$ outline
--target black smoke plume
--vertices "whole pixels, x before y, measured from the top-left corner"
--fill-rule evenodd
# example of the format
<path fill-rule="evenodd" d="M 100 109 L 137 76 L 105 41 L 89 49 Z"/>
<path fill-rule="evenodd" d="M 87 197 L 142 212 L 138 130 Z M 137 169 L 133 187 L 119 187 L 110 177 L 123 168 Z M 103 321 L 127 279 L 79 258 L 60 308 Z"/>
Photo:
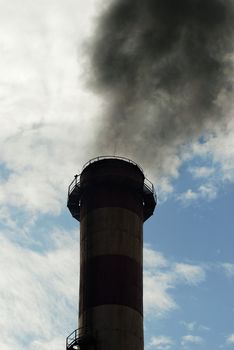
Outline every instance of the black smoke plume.
<path fill-rule="evenodd" d="M 92 43 L 92 64 L 95 78 L 94 85 L 97 90 L 105 95 L 108 105 L 97 141 L 98 147 L 102 153 L 115 152 L 133 157 L 145 165 L 155 159 L 162 172 L 165 165 L 165 157 L 170 156 L 171 149 L 175 150 L 193 138 L 198 137 L 224 117 L 223 106 L 232 89 L 234 5 L 233 0 L 114 0 L 100 17 L 95 37 Z"/>

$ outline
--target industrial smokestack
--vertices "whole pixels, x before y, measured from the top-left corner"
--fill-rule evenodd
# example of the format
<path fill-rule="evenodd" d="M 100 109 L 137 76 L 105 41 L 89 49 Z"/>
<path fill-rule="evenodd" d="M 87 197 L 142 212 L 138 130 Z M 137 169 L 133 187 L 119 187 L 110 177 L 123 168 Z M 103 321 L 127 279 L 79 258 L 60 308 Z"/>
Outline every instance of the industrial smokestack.
<path fill-rule="evenodd" d="M 129 159 L 116 157 L 98 157 L 86 164 L 80 176 L 76 176 L 69 188 L 68 201 L 68 207 L 71 213 L 80 223 L 80 285 L 79 308 L 79 328 L 67 338 L 67 350 L 78 349 L 118 350 L 124 349 L 144 350 L 143 325 L 143 284 L 142 280 L 143 240 L 143 224 L 153 213 L 156 203 L 156 199 L 153 186 L 145 177 L 141 168 Z"/>

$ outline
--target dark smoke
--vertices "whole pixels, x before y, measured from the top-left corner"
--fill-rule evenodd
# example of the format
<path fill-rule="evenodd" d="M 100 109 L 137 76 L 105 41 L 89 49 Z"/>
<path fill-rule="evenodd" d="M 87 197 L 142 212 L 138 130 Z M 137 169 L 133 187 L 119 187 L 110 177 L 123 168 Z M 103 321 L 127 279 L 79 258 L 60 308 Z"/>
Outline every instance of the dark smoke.
<path fill-rule="evenodd" d="M 233 0 L 117 0 L 112 2 L 108 9 L 102 15 L 99 21 L 96 35 L 92 44 L 92 64 L 95 78 L 94 85 L 97 90 L 105 95 L 108 105 L 101 131 L 98 136 L 97 145 L 100 151 L 106 153 L 116 152 L 130 156 L 145 164 L 155 159 L 162 172 L 165 165 L 163 160 L 169 154 L 171 149 L 178 150 L 178 147 L 209 130 L 214 123 L 220 122 L 224 115 L 222 106 L 226 98 L 231 94 L 232 84 L 234 5 Z"/>

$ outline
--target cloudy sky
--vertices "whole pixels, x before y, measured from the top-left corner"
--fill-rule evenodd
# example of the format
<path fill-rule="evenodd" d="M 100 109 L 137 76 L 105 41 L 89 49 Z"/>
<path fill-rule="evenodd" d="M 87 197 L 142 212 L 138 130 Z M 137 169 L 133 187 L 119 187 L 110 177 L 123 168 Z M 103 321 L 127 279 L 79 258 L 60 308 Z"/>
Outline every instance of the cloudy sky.
<path fill-rule="evenodd" d="M 29 0 L 0 0 L 1 31 L 0 36 L 0 214 L 0 348 L 6 350 L 23 350 L 65 349 L 65 337 L 77 327 L 78 276 L 79 264 L 79 226 L 66 209 L 67 188 L 75 173 L 79 173 L 83 164 L 92 157 L 107 153 L 105 147 L 97 153 L 94 146 L 96 136 L 103 126 L 102 112 L 105 108 L 105 99 L 91 90 L 86 78 L 90 75 L 90 68 L 87 58 L 89 54 L 89 40 L 94 34 L 98 15 L 106 5 L 104 1 L 90 0 L 43 0 L 36 2 Z M 155 185 L 160 200 L 154 216 L 145 224 L 144 277 L 145 345 L 146 350 L 232 349 L 234 345 L 234 215 L 234 119 L 230 110 L 222 125 L 213 128 L 213 132 L 185 145 L 179 155 L 175 150 L 165 155 L 164 170 L 160 177 L 156 169 L 160 167 L 152 157 L 152 167 L 144 169 Z"/>

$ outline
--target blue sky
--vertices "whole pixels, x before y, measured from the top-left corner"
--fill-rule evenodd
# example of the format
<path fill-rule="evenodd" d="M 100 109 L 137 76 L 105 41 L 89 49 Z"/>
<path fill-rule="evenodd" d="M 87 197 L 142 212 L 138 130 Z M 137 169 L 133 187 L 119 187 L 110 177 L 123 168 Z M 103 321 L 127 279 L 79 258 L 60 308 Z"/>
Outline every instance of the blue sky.
<path fill-rule="evenodd" d="M 65 349 L 65 337 L 77 327 L 77 315 L 79 260 L 79 225 L 70 215 L 66 207 L 67 188 L 75 173 L 79 173 L 84 163 L 98 154 L 92 146 L 98 131 L 102 126 L 102 112 L 106 101 L 91 91 L 85 83 L 89 70 L 86 59 L 88 50 L 84 43 L 93 33 L 97 15 L 107 3 L 94 0 L 54 0 L 35 2 L 28 0 L 1 0 L 0 5 L 0 15 L 2 27 L 0 35 L 0 108 L 1 112 L 0 145 L 0 264 L 1 268 L 0 289 L 0 348 L 6 350 L 52 350 Z M 145 168 L 146 175 L 154 182 L 158 195 L 158 205 L 154 215 L 144 226 L 144 299 L 145 321 L 145 350 L 234 349 L 234 229 L 233 203 L 234 199 L 234 125 L 232 100 L 227 115 L 221 126 L 214 126 L 212 133 L 186 144 L 180 152 L 176 149 L 169 149 L 167 165 L 162 175 L 157 172 L 158 165 L 152 160 L 152 168 Z"/>

